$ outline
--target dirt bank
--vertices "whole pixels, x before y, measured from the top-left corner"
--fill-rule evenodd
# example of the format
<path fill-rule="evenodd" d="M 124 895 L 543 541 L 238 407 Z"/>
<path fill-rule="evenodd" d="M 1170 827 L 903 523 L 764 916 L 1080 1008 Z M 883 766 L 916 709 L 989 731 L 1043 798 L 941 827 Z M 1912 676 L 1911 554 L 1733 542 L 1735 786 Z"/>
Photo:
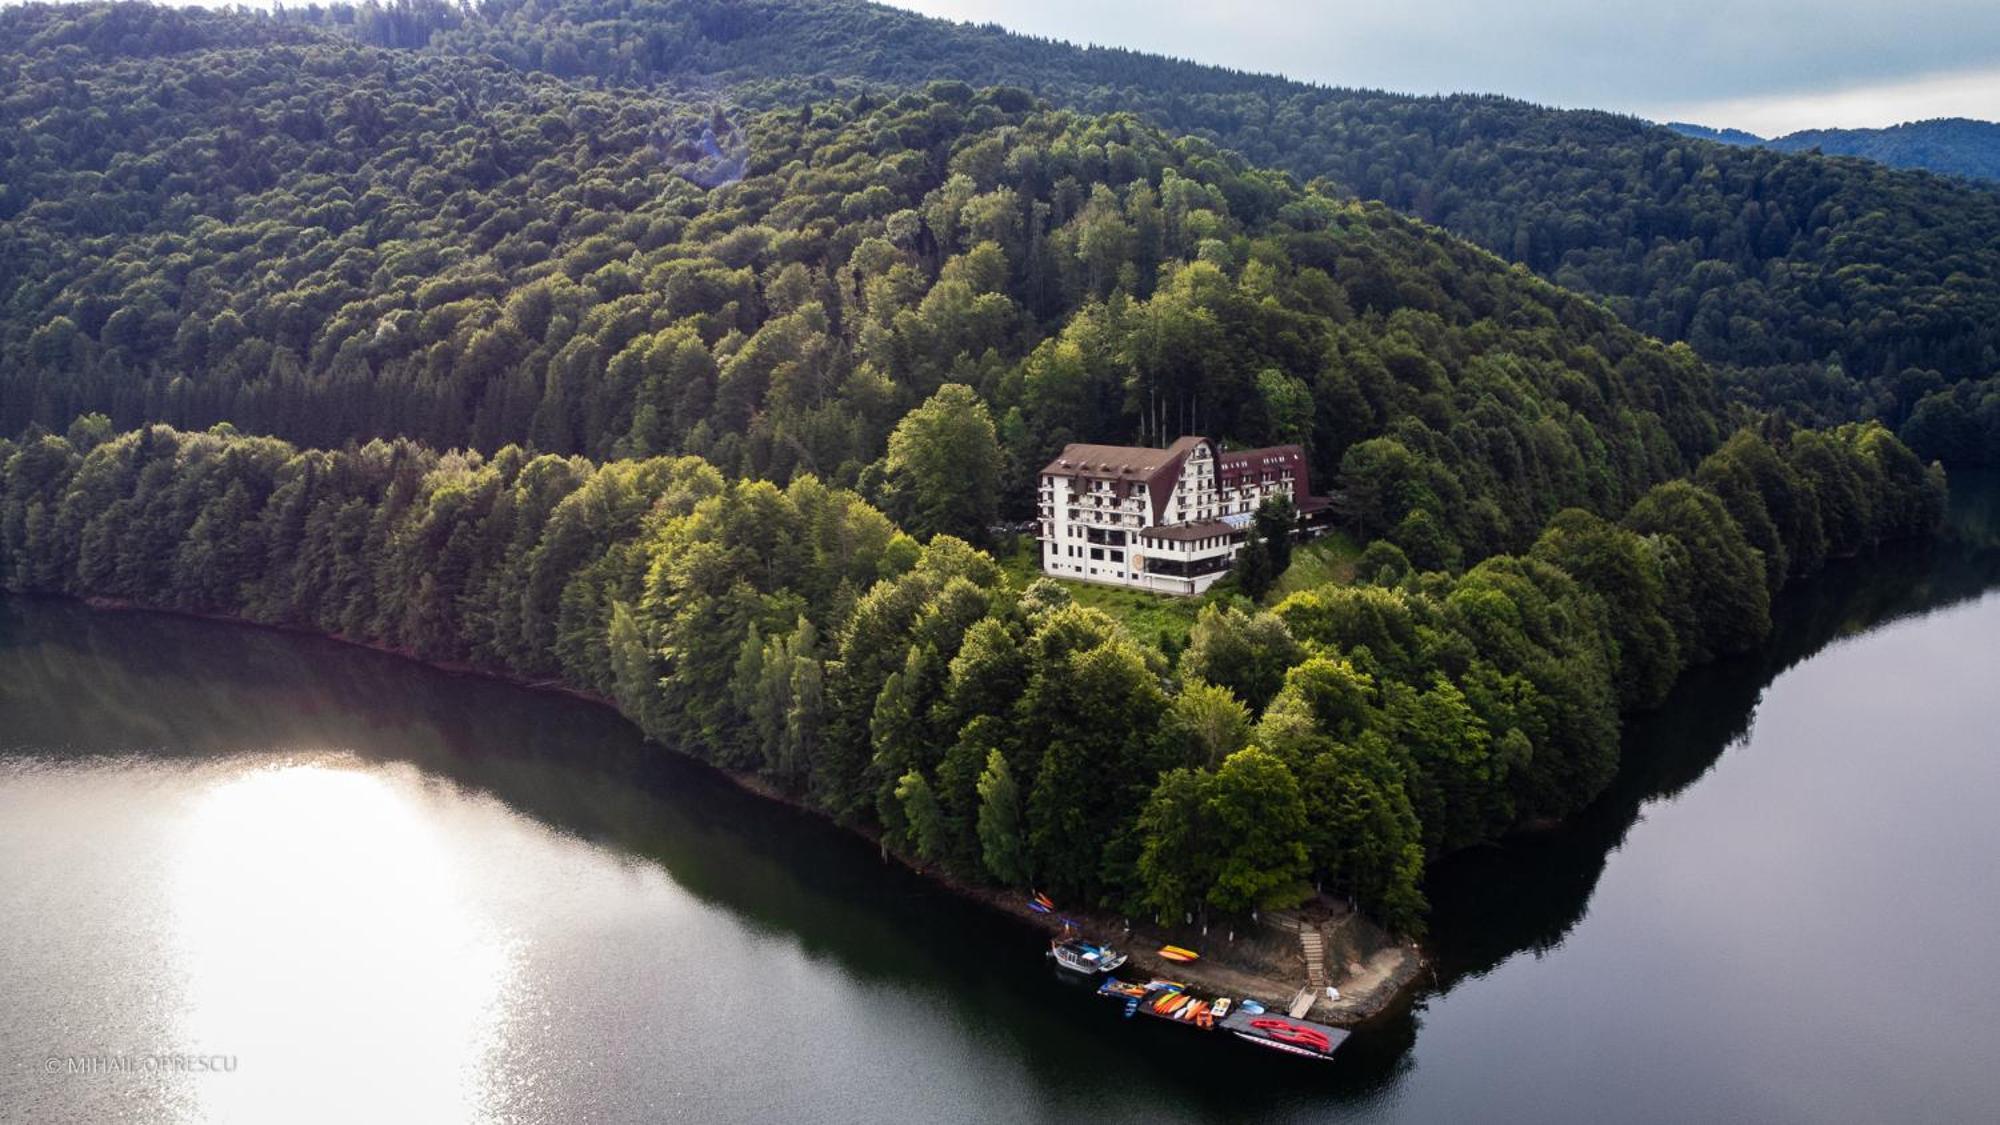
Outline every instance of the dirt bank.
<path fill-rule="evenodd" d="M 1274 1010 L 1287 1010 L 1310 977 L 1305 935 L 1320 936 L 1324 976 L 1308 1018 L 1336 1026 L 1355 1027 L 1387 1014 L 1412 993 L 1425 964 L 1417 944 L 1396 938 L 1340 901 L 1321 897 L 1296 910 L 1264 913 L 1250 923 L 1173 926 L 1063 906 L 1047 914 L 1032 910 L 1024 893 L 963 885 L 927 872 L 955 890 L 1020 919 L 1053 936 L 1063 933 L 1065 920 L 1076 922 L 1081 935 L 1129 954 L 1130 960 L 1120 976 L 1165 978 L 1185 983 L 1197 991 L 1256 1000 Z M 1196 962 L 1174 962 L 1157 953 L 1165 945 L 1176 945 L 1202 954 Z M 1338 992 L 1337 1000 L 1324 991 L 1328 983 Z"/>

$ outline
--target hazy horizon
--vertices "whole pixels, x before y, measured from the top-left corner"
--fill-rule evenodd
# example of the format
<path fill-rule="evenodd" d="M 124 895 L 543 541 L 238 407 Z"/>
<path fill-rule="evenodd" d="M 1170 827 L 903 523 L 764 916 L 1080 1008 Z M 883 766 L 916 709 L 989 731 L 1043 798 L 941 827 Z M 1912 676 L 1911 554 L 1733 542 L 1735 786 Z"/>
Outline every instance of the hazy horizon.
<path fill-rule="evenodd" d="M 999 25 L 1028 34 L 1139 50 L 1314 82 L 1419 94 L 1470 92 L 1499 94 L 1557 107 L 1599 109 L 1775 136 L 1804 129 L 1882 127 L 1942 117 L 2000 120 L 2000 5 L 1950 0 L 1898 6 L 1862 0 L 1763 0 L 1754 4 L 1699 0 L 1668 10 L 1649 4 L 1571 0 L 1520 7 L 1462 0 L 1422 0 L 1394 7 L 1244 0 L 1223 10 L 1192 0 L 895 0 L 893 5 L 935 16 Z"/>

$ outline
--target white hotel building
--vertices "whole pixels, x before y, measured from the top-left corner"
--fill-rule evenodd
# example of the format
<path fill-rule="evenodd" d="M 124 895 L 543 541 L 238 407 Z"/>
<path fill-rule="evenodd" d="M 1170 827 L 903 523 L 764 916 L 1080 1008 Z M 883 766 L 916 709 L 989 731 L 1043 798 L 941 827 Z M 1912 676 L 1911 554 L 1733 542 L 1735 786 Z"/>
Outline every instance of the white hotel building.
<path fill-rule="evenodd" d="M 1305 454 L 1295 445 L 1228 452 L 1208 438 L 1187 436 L 1165 449 L 1072 444 L 1042 470 L 1038 494 L 1043 572 L 1051 576 L 1127 586 L 1167 594 L 1192 595 L 1205 590 L 1228 571 L 1261 502 L 1270 495 L 1288 495 L 1301 513 L 1301 525 L 1315 531 L 1327 514 L 1327 499 L 1311 495 Z"/>

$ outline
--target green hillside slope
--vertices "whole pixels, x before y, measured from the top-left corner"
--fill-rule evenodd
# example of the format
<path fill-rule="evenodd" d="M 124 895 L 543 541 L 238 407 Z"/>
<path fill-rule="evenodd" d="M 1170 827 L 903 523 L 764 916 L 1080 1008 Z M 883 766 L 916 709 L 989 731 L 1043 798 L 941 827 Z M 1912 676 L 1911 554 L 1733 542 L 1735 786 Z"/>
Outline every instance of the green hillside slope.
<path fill-rule="evenodd" d="M 1353 493 L 1359 531 L 1391 532 L 1421 508 L 1444 529 L 1410 528 L 1405 545 L 1440 563 L 1518 547 L 1564 505 L 1615 514 L 1649 486 L 1685 472 L 1726 430 L 1710 374 L 1692 354 L 1645 339 L 1596 306 L 1379 206 L 1337 201 L 1192 139 L 1174 139 L 1128 116 L 1092 117 L 1039 108 L 1021 92 L 946 86 L 889 100 L 868 96 L 736 117 L 638 90 L 588 88 L 543 73 L 328 43 L 106 59 L 29 54 L 9 72 L 5 168 L 14 211 L 0 236 L 0 428 L 63 427 L 80 412 L 198 427 L 220 421 L 321 446 L 392 434 L 489 451 L 510 442 L 601 457 L 697 452 L 731 472 L 785 479 L 803 471 L 892 495 L 883 456 L 890 427 L 949 382 L 973 387 L 998 424 L 1011 511 L 1028 502 L 1027 472 L 1070 440 L 1144 441 L 1199 429 L 1235 442 L 1302 441 L 1321 481 Z"/>

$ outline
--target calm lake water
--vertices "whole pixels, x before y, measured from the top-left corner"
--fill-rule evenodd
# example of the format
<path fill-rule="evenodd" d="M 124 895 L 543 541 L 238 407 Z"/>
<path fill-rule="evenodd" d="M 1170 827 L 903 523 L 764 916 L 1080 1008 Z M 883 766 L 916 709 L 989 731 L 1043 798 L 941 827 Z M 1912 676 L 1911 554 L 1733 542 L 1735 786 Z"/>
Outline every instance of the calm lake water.
<path fill-rule="evenodd" d="M 1991 936 L 2000 926 L 2000 488 L 1960 481 L 1952 541 L 1842 569 L 1789 592 L 1768 650 L 1690 676 L 1661 714 L 1634 726 L 1617 789 L 1564 829 L 1459 856 L 1434 874 L 1436 986 L 1401 1017 L 1353 1039 L 1333 1066 L 1300 1064 L 1164 1025 L 1119 1020 L 1116 1008 L 1055 980 L 1033 935 L 884 864 L 869 845 L 649 747 L 602 709 L 306 637 L 42 600 L 0 600 L 0 1119 L 28 1121 L 320 1121 L 1575 1120 L 1990 1120 L 1999 1092 L 2000 971 Z M 212 1060 L 192 1074 L 144 1060 L 174 1053 Z"/>

